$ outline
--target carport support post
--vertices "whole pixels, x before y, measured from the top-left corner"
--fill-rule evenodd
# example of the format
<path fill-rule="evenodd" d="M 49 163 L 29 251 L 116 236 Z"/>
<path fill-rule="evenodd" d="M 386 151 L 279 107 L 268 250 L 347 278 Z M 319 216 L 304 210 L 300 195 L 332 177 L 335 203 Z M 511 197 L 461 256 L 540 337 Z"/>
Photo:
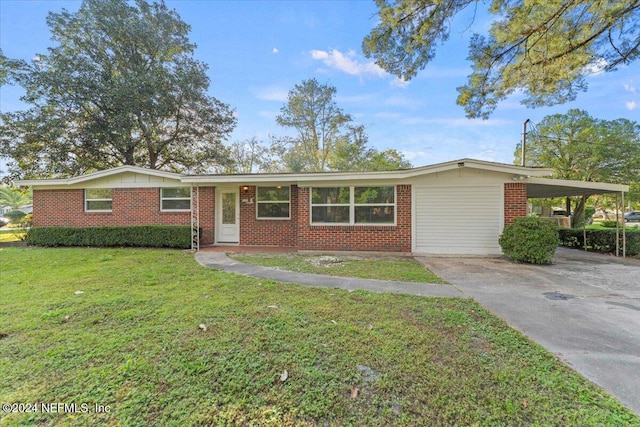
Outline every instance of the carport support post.
<path fill-rule="evenodd" d="M 622 226 L 623 237 L 622 238 L 622 248 L 623 258 L 626 258 L 626 225 L 624 219 L 624 212 L 622 218 L 623 219 Z M 624 193 L 625 192 L 621 191 L 621 201 L 622 209 L 624 209 L 625 202 L 624 199 Z"/>
<path fill-rule="evenodd" d="M 619 202 L 618 195 L 619 194 L 615 193 L 615 205 L 616 235 L 616 257 L 620 256 L 619 255 L 619 221 L 618 217 L 619 211 Z"/>
<path fill-rule="evenodd" d="M 585 216 L 584 213 L 585 210 L 583 208 L 583 218 L 584 216 L 582 223 L 583 223 L 583 246 L 586 253 L 587 251 L 587 245 L 586 226 L 586 217 L 584 217 Z"/>

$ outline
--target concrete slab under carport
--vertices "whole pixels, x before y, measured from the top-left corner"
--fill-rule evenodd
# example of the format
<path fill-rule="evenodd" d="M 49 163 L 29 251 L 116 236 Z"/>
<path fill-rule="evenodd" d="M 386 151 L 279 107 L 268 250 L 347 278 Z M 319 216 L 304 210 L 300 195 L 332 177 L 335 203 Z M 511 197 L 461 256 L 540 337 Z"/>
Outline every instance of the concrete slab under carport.
<path fill-rule="evenodd" d="M 425 266 L 523 333 L 540 344 L 587 378 L 607 390 L 629 408 L 640 415 L 640 261 L 559 248 L 553 265 L 545 266 L 515 264 L 502 257 L 417 257 Z"/>

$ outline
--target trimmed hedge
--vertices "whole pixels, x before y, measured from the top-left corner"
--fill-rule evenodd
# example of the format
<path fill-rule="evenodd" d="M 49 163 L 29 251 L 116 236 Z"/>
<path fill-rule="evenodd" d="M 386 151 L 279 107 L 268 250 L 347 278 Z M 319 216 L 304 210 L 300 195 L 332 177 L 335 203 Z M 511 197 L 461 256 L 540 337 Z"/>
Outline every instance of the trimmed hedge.
<path fill-rule="evenodd" d="M 558 236 L 558 228 L 557 223 L 546 218 L 532 217 L 523 217 L 521 218 L 516 218 L 513 224 L 507 225 L 499 239 L 499 243 L 502 249 L 503 253 L 516 262 L 520 263 L 543 264 L 551 264 L 559 241 Z"/>
<path fill-rule="evenodd" d="M 604 253 L 615 253 L 616 247 L 616 230 L 586 230 L 586 242 L 587 250 Z M 584 249 L 583 238 L 583 229 L 560 229 L 560 242 L 561 246 Z M 626 254 L 632 256 L 640 254 L 640 230 L 631 230 L 627 227 L 626 234 Z M 622 234 L 620 231 L 620 248 L 622 248 Z"/>
<path fill-rule="evenodd" d="M 66 246 L 120 247 L 151 247 L 187 249 L 191 247 L 191 226 L 172 226 L 154 225 L 152 226 L 93 227 L 35 227 L 28 230 L 25 241 L 30 245 L 51 247 Z"/>

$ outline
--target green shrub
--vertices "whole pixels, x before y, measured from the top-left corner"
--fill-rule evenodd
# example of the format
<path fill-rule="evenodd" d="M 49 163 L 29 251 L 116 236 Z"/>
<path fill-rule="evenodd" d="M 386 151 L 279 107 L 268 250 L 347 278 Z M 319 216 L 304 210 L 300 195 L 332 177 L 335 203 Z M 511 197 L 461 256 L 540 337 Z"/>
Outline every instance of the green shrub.
<path fill-rule="evenodd" d="M 148 247 L 179 248 L 186 249 L 191 247 L 191 226 L 168 226 L 154 225 L 152 226 L 105 227 L 33 227 L 27 232 L 26 241 L 29 245 L 54 247 L 61 246 L 125 247 Z"/>
<path fill-rule="evenodd" d="M 596 211 L 594 207 L 586 207 L 584 210 L 584 216 L 586 220 L 588 220 L 592 218 Z"/>
<path fill-rule="evenodd" d="M 606 253 L 615 253 L 616 249 L 616 230 L 585 230 L 586 238 L 586 249 L 597 252 Z M 559 233 L 561 246 L 585 249 L 583 229 L 561 229 Z M 631 256 L 640 254 L 640 230 L 632 230 L 628 228 L 626 231 L 626 254 Z M 622 247 L 622 231 L 619 234 L 619 243 L 621 249 Z"/>
<path fill-rule="evenodd" d="M 516 262 L 520 262 L 536 264 L 547 264 L 551 263 L 559 242 L 558 233 L 558 227 L 555 221 L 550 221 L 549 219 L 533 217 L 525 217 L 523 218 L 517 218 L 514 223 L 505 227 L 502 234 L 499 239 L 499 243 L 502 249 L 503 253 Z"/>
<path fill-rule="evenodd" d="M 618 224 L 617 221 L 613 220 L 604 220 L 600 222 L 600 224 L 601 226 L 607 228 L 616 228 L 617 224 Z"/>
<path fill-rule="evenodd" d="M 9 219 L 12 224 L 18 224 L 27 214 L 24 212 L 20 210 L 13 210 L 1 215 Z"/>

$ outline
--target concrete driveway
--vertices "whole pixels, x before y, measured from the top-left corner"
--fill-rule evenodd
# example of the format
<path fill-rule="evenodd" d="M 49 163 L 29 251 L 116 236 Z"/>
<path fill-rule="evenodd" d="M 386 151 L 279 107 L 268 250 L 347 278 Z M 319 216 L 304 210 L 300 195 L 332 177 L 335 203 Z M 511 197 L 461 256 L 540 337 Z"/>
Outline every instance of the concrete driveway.
<path fill-rule="evenodd" d="M 610 392 L 633 411 L 640 414 L 640 261 L 619 259 L 609 256 L 559 248 L 553 266 L 537 266 L 514 264 L 503 258 L 463 257 L 418 257 L 427 267 L 554 354 L 584 376 Z"/>

